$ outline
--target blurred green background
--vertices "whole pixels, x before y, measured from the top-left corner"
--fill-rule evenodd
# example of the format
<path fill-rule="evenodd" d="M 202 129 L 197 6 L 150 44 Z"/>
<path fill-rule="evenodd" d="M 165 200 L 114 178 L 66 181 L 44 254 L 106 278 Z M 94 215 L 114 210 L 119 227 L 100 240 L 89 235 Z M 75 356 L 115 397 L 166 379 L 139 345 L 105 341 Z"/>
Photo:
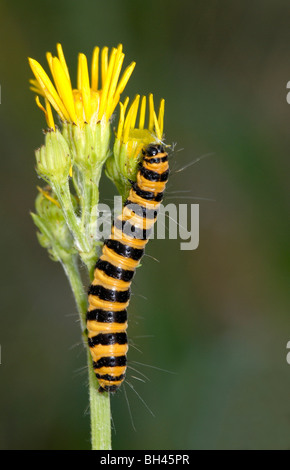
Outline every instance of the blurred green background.
<path fill-rule="evenodd" d="M 34 168 L 34 151 L 43 141 L 44 116 L 36 107 L 28 85 L 31 74 L 27 61 L 28 55 L 45 64 L 45 51 L 55 52 L 56 42 L 62 43 L 71 73 L 75 76 L 77 52 L 84 52 L 90 57 L 94 46 L 113 46 L 123 42 L 127 65 L 135 59 L 137 66 L 127 88 L 128 94 L 153 92 L 156 99 L 166 98 L 165 130 L 167 143 L 177 142 L 171 161 L 173 169 L 165 202 L 200 203 L 200 245 L 196 251 L 180 251 L 180 240 L 152 240 L 147 250 L 159 263 L 146 256 L 134 283 L 130 314 L 129 336 L 133 344 L 128 357 L 132 366 L 149 377 L 145 384 L 134 379 L 135 371 L 128 369 L 128 380 L 155 414 L 154 418 L 129 386 L 125 385 L 136 430 L 134 431 L 123 390 L 112 398 L 113 449 L 290 449 L 290 365 L 286 363 L 287 343 L 290 339 L 289 280 L 289 183 L 290 107 L 286 101 L 286 85 L 290 78 L 290 6 L 288 1 L 251 0 L 232 2 L 224 0 L 162 1 L 88 1 L 55 0 L 2 2 L 0 6 L 1 164 L 1 283 L 0 448 L 5 449 L 90 449 L 86 360 L 73 298 L 61 266 L 50 261 L 45 250 L 39 246 L 29 212 L 33 210 L 38 181 Z M 112 199 L 116 190 L 104 176 L 102 183 L 102 202 Z M 175 170 L 208 153 L 213 154 L 176 175 Z M 173 374 L 137 364 L 133 361 L 168 370 Z M 190 193 L 175 192 L 190 189 Z"/>

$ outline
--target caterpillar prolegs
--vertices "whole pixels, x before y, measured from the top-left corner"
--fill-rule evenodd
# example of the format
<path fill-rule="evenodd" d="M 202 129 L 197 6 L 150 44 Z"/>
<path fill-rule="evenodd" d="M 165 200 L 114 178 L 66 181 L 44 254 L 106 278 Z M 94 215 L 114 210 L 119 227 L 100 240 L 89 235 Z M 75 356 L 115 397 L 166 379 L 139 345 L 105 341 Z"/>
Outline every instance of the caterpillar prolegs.
<path fill-rule="evenodd" d="M 94 370 L 100 386 L 99 391 L 115 392 L 124 380 L 126 371 L 128 345 L 127 334 L 127 308 L 130 297 L 130 288 L 133 277 L 143 255 L 145 246 L 149 239 L 152 228 L 157 218 L 159 208 L 169 173 L 168 156 L 161 145 L 151 144 L 143 152 L 143 156 L 137 176 L 137 181 L 133 183 L 128 197 L 124 204 L 122 213 L 113 224 L 110 237 L 104 243 L 102 253 L 95 266 L 94 279 L 89 289 L 87 320 L 88 342 L 92 357 Z"/>

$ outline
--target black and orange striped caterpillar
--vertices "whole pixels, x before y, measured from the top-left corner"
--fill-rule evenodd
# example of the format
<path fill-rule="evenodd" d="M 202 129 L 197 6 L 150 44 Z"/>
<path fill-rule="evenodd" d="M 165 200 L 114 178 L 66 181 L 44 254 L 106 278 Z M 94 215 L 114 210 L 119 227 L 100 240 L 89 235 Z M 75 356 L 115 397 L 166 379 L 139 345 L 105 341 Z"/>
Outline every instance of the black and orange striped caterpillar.
<path fill-rule="evenodd" d="M 156 221 L 169 173 L 168 156 L 161 144 L 150 144 L 143 152 L 143 156 L 137 176 L 137 181 L 133 183 L 128 197 L 124 204 L 122 212 L 113 224 L 111 235 L 104 243 L 102 253 L 95 266 L 94 279 L 89 289 L 87 320 L 88 344 L 92 355 L 94 371 L 99 383 L 99 391 L 115 392 L 124 380 L 126 371 L 128 345 L 127 334 L 127 308 L 130 297 L 130 286 L 137 267 L 144 253 L 144 248 L 149 239 L 153 226 Z"/>

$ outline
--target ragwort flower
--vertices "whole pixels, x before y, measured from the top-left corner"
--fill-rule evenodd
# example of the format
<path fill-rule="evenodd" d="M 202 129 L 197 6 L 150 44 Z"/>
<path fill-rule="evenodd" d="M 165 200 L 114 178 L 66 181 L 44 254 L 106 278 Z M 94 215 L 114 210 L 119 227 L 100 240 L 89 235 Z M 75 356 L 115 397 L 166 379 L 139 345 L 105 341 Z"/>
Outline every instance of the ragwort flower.
<path fill-rule="evenodd" d="M 98 122 L 103 119 L 107 121 L 111 118 L 135 66 L 135 62 L 130 63 L 120 78 L 121 71 L 125 55 L 122 51 L 122 45 L 112 49 L 110 54 L 107 46 L 100 51 L 99 47 L 95 47 L 92 58 L 91 67 L 91 80 L 90 80 L 86 55 L 80 53 L 78 57 L 77 87 L 73 88 L 69 72 L 63 52 L 62 46 L 58 42 L 57 47 L 58 57 L 54 57 L 49 51 L 46 55 L 53 81 L 49 77 L 42 67 L 36 60 L 29 58 L 29 63 L 36 79 L 30 80 L 32 90 L 36 92 L 36 103 L 44 112 L 48 126 L 55 130 L 55 123 L 51 109 L 51 105 L 59 116 L 62 122 L 74 123 L 81 128 L 87 123 Z M 45 98 L 45 107 L 41 105 L 38 94 Z"/>
<path fill-rule="evenodd" d="M 158 118 L 154 106 L 153 94 L 150 94 L 148 98 L 149 107 L 147 124 L 146 121 L 146 96 L 142 96 L 139 114 L 139 119 L 137 122 L 137 118 L 140 101 L 140 95 L 137 95 L 128 109 L 129 97 L 122 103 L 120 103 L 120 116 L 115 138 L 114 151 L 114 155 L 107 160 L 106 169 L 107 176 L 112 180 L 117 187 L 119 191 L 125 198 L 130 188 L 132 180 L 135 181 L 138 168 L 138 164 L 142 155 L 142 150 L 151 143 L 162 142 L 164 121 L 164 115 L 165 99 L 160 100 Z"/>

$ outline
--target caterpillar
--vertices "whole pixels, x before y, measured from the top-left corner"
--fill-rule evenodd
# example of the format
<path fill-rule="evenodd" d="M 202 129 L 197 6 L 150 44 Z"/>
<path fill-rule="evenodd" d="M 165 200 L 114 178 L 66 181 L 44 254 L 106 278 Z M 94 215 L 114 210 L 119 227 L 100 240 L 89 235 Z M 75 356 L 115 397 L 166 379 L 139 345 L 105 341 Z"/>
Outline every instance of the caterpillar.
<path fill-rule="evenodd" d="M 94 278 L 88 292 L 88 305 L 87 317 L 88 344 L 92 357 L 94 371 L 99 383 L 99 391 L 115 392 L 125 379 L 128 345 L 127 332 L 127 309 L 131 292 L 130 288 L 133 277 L 143 255 L 159 210 L 169 173 L 168 156 L 161 144 L 150 144 L 143 152 L 142 158 L 137 175 L 137 181 L 132 183 L 128 198 L 125 202 L 121 213 L 113 223 L 110 237 L 104 243 L 101 255 L 96 264 L 94 272 Z"/>

